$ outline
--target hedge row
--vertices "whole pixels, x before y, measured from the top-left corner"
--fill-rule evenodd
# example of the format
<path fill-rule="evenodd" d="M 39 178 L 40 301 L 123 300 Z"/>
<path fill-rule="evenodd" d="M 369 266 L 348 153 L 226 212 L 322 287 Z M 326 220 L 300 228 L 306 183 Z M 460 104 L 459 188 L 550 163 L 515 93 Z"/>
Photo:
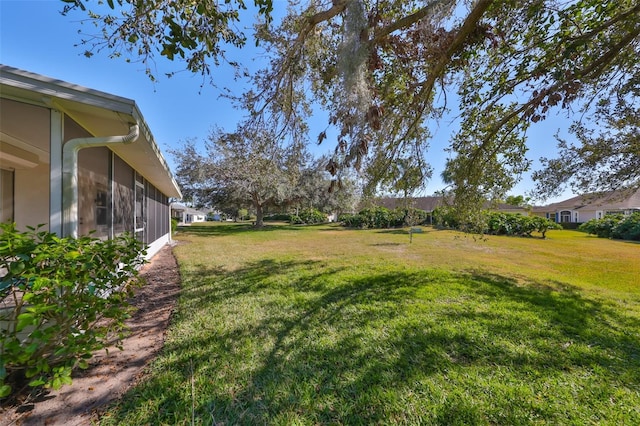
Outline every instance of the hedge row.
<path fill-rule="evenodd" d="M 602 238 L 609 238 L 616 239 L 640 241 L 640 212 L 636 212 L 631 215 L 626 217 L 620 214 L 612 215 L 607 215 L 601 219 L 593 219 L 580 225 L 579 230 L 595 235 Z"/>
<path fill-rule="evenodd" d="M 541 234 L 542 238 L 546 238 L 546 231 L 554 229 L 563 229 L 560 225 L 546 218 L 535 216 L 528 216 L 516 213 L 488 212 L 487 214 L 486 233 L 494 235 L 503 235 L 527 237 L 531 237 L 533 232 L 537 232 Z"/>
<path fill-rule="evenodd" d="M 300 211 L 298 215 L 291 215 L 289 218 L 289 222 L 293 224 L 314 224 L 323 223 L 327 221 L 327 216 L 319 210 L 311 208 L 307 208 Z"/>
<path fill-rule="evenodd" d="M 542 238 L 546 238 L 546 231 L 554 229 L 563 229 L 560 225 L 548 219 L 535 216 L 531 216 L 515 213 L 509 213 L 493 211 L 483 211 L 478 220 L 471 224 L 462 222 L 456 213 L 455 209 L 448 207 L 439 207 L 434 212 L 434 223 L 438 226 L 453 229 L 463 230 L 469 232 L 494 235 L 501 235 L 530 237 L 534 231 L 542 234 Z"/>
<path fill-rule="evenodd" d="M 347 227 L 365 229 L 380 229 L 400 227 L 407 225 L 418 225 L 426 223 L 429 217 L 428 213 L 423 210 L 411 208 L 412 209 L 398 209 L 391 210 L 384 207 L 374 207 L 361 210 L 358 214 L 345 214 L 340 216 L 339 219 L 343 226 Z"/>
<path fill-rule="evenodd" d="M 525 236 L 530 237 L 533 232 L 539 232 L 544 239 L 548 230 L 562 228 L 558 224 L 545 218 L 518 214 L 489 211 L 483 212 L 481 219 L 471 228 L 466 224 L 461 223 L 454 209 L 449 207 L 439 207 L 433 211 L 433 220 L 436 225 L 442 227 L 480 233 L 499 235 Z M 340 216 L 339 221 L 346 227 L 365 229 L 381 229 L 399 227 L 410 225 L 423 225 L 428 223 L 430 218 L 426 211 L 418 209 L 398 209 L 390 210 L 384 207 L 375 207 L 364 209 L 356 214 L 346 214 Z"/>

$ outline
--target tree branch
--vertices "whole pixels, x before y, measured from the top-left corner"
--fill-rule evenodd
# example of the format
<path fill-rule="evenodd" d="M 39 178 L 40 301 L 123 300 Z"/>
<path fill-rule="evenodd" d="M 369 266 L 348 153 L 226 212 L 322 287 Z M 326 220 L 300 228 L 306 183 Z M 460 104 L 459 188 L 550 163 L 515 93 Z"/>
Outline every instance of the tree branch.
<path fill-rule="evenodd" d="M 592 63 L 588 66 L 571 74 L 572 75 L 565 80 L 569 82 L 572 78 L 595 78 L 602 74 L 603 69 L 615 59 L 621 50 L 629 44 L 640 35 L 640 24 L 636 29 L 629 33 L 613 46 L 603 55 L 599 57 Z M 537 95 L 521 106 L 507 115 L 494 126 L 492 130 L 486 138 L 489 139 L 496 135 L 501 128 L 512 119 L 539 104 L 545 96 L 560 89 L 564 81 L 560 81 L 543 90 Z"/>
<path fill-rule="evenodd" d="M 453 0 L 434 0 L 434 1 L 412 14 L 402 18 L 375 32 L 370 42 L 371 46 L 377 44 L 390 34 L 397 30 L 405 28 L 410 26 L 426 17 L 437 6 L 443 3 L 447 4 L 451 4 Z"/>
<path fill-rule="evenodd" d="M 461 49 L 468 37 L 476 28 L 478 23 L 486 11 L 492 4 L 494 0 L 480 0 L 466 18 L 453 40 L 444 54 L 429 73 L 426 81 L 422 86 L 417 99 L 422 99 L 429 98 L 437 80 L 443 74 L 446 67 L 450 62 L 453 55 Z M 429 102 L 425 100 L 419 108 L 420 112 L 409 127 L 406 133 L 407 134 L 416 126 L 423 115 L 428 106 Z"/>

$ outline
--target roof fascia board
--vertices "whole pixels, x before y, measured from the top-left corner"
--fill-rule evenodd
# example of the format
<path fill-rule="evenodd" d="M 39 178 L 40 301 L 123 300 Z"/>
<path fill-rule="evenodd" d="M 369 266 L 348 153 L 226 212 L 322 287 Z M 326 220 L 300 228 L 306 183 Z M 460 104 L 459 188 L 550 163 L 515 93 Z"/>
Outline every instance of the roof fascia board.
<path fill-rule="evenodd" d="M 104 92 L 65 82 L 0 64 L 0 83 L 11 87 L 41 94 L 44 98 L 48 97 L 81 103 L 113 111 L 132 115 L 137 106 L 133 100 Z"/>

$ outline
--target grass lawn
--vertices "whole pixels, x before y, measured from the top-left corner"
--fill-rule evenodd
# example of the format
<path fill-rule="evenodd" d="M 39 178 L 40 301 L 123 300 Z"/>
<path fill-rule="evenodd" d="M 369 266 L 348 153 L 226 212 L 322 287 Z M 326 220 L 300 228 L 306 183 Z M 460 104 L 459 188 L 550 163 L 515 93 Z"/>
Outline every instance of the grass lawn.
<path fill-rule="evenodd" d="M 426 229 L 409 243 L 407 231 L 354 231 L 331 226 L 306 227 L 272 226 L 257 232 L 244 225 L 227 224 L 181 229 L 175 250 L 183 280 L 183 291 L 163 352 L 149 369 L 148 375 L 102 418 L 101 424 L 311 425 L 318 424 L 431 424 L 452 425 L 587 424 L 640 425 L 640 244 L 599 239 L 574 231 L 550 231 L 547 240 L 501 237 L 479 239 L 454 232 Z"/>

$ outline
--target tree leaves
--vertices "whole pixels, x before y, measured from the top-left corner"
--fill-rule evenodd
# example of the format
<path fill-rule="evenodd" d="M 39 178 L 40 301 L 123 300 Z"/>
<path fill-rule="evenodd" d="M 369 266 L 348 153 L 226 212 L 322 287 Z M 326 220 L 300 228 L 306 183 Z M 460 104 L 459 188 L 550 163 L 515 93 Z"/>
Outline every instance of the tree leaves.
<path fill-rule="evenodd" d="M 106 49 L 111 57 L 124 57 L 131 62 L 142 61 L 146 66 L 150 78 L 155 79 L 152 66 L 156 53 L 171 61 L 180 59 L 189 71 L 209 76 L 211 69 L 211 62 L 216 65 L 226 60 L 225 45 L 240 47 L 246 44 L 246 35 L 234 25 L 240 20 L 238 10 L 246 8 L 243 0 L 231 0 L 221 3 L 208 0 L 195 1 L 189 0 L 107 0 L 107 9 L 101 7 L 101 2 L 88 0 L 61 0 L 66 3 L 62 11 L 63 14 L 70 14 L 76 9 L 86 12 L 91 22 L 102 31 L 98 34 L 91 34 L 81 40 L 82 45 L 88 46 L 85 55 L 90 56 L 97 51 Z M 273 8 L 272 0 L 254 0 L 259 14 L 269 22 Z"/>
<path fill-rule="evenodd" d="M 121 331 L 128 313 L 125 305 L 129 295 L 125 289 L 137 283 L 138 268 L 144 261 L 142 243 L 127 235 L 104 241 L 89 237 L 73 238 L 60 238 L 50 233 L 33 228 L 26 232 L 16 231 L 15 224 L 3 223 L 0 227 L 0 268 L 8 272 L 3 278 L 3 284 L 9 282 L 11 286 L 3 288 L 2 296 L 12 299 L 12 305 L 2 313 L 6 327 L 0 328 L 0 395 L 8 396 L 12 389 L 4 382 L 12 382 L 24 373 L 31 381 L 30 386 L 49 386 L 55 388 L 71 382 L 71 372 L 78 359 L 98 349 L 114 343 L 112 332 Z"/>

